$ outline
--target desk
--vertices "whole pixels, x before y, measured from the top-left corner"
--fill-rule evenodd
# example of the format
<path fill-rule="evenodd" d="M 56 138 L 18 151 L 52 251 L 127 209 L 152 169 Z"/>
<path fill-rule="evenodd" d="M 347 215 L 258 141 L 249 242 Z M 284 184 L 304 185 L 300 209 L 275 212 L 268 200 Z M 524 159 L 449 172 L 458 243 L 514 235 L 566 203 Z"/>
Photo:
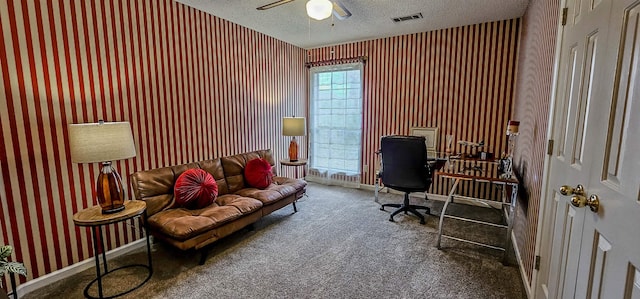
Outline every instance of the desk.
<path fill-rule="evenodd" d="M 84 290 L 84 296 L 87 298 L 104 298 L 102 283 L 102 278 L 107 275 L 121 269 L 133 267 L 142 267 L 148 269 L 148 276 L 143 281 L 133 288 L 106 298 L 114 298 L 126 294 L 140 287 L 150 279 L 153 273 L 151 256 L 150 241 L 147 226 L 147 221 L 146 202 L 137 200 L 124 201 L 125 209 L 119 212 L 111 214 L 102 214 L 102 210 L 100 206 L 94 206 L 76 213 L 73 217 L 74 224 L 78 226 L 91 227 L 93 235 L 93 245 L 97 277 L 88 284 Z M 101 270 L 99 248 L 103 247 L 104 243 L 102 231 L 102 226 L 119 222 L 141 216 L 144 223 L 146 239 L 148 264 L 144 265 L 140 264 L 123 266 L 112 270 L 108 270 L 105 249 L 102 250 L 102 254 L 104 273 Z M 98 284 L 98 297 L 92 296 L 88 294 L 89 289 L 96 281 Z"/>
<path fill-rule="evenodd" d="M 306 159 L 300 159 L 296 161 L 291 161 L 288 159 L 284 159 L 280 160 L 280 168 L 281 172 L 280 175 L 283 175 L 283 166 L 286 166 L 295 167 L 295 177 L 297 180 L 298 176 L 298 167 L 301 166 L 303 167 L 303 174 L 302 178 L 304 179 L 306 176 L 306 169 L 308 160 Z"/>
<path fill-rule="evenodd" d="M 441 247 L 441 241 L 442 237 L 503 251 L 503 264 L 507 263 L 506 259 L 508 250 L 511 243 L 511 233 L 513 226 L 515 207 L 517 202 L 518 180 L 515 178 L 504 179 L 499 177 L 498 170 L 498 162 L 493 160 L 475 160 L 451 159 L 451 165 L 446 165 L 441 171 L 437 171 L 436 174 L 443 177 L 453 179 L 453 184 L 442 210 L 439 221 L 437 247 L 439 250 Z M 443 234 L 444 218 L 450 218 L 485 225 L 503 228 L 507 229 L 505 243 L 503 247 L 499 247 Z M 506 220 L 506 225 L 472 219 L 445 214 L 449 205 L 454 199 L 454 197 L 483 203 L 487 205 L 499 203 L 502 211 Z M 502 187 L 501 197 L 501 201 L 491 200 L 473 197 L 462 196 L 458 195 L 457 190 L 461 181 L 468 181 L 488 183 Z M 511 194 L 507 198 L 507 193 Z"/>

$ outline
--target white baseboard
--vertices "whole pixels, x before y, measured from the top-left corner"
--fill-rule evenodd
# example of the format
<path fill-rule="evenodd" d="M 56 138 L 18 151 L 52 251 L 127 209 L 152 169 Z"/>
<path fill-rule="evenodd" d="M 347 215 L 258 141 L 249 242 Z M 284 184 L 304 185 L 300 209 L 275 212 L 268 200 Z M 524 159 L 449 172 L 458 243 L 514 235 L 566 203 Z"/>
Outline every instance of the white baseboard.
<path fill-rule="evenodd" d="M 80 262 L 68 266 L 24 283 L 18 286 L 16 291 L 19 298 L 33 291 L 74 275 L 91 268 L 95 268 L 95 260 L 93 256 Z M 140 239 L 125 245 L 111 250 L 106 253 L 107 260 L 121 256 L 145 246 L 146 246 L 146 238 Z"/>
<path fill-rule="evenodd" d="M 375 191 L 375 186 L 372 185 L 362 184 L 360 185 L 360 189 L 368 190 L 371 191 Z"/>
<path fill-rule="evenodd" d="M 517 263 L 519 268 L 526 294 L 527 294 L 527 298 L 531 298 L 532 292 L 531 286 L 526 274 L 520 253 L 515 236 L 515 234 L 513 230 L 511 233 L 511 237 L 512 245 L 514 250 Z"/>

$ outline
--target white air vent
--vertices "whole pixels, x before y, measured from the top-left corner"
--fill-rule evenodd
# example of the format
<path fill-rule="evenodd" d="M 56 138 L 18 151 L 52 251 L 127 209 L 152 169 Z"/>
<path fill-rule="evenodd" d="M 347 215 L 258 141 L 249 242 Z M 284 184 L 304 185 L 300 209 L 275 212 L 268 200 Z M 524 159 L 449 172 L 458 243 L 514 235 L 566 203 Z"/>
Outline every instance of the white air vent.
<path fill-rule="evenodd" d="M 396 23 L 413 20 L 417 19 L 421 19 L 423 18 L 422 13 L 416 13 L 418 14 L 408 15 L 409 16 L 395 17 L 391 19 Z"/>

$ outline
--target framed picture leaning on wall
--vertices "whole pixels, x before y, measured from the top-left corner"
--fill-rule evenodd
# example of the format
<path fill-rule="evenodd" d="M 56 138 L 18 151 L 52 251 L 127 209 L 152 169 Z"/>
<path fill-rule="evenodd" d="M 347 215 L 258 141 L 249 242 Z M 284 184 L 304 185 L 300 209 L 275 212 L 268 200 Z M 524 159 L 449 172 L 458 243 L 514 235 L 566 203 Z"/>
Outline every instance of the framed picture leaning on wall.
<path fill-rule="evenodd" d="M 410 135 L 415 136 L 421 136 L 425 137 L 425 141 L 427 149 L 428 157 L 437 157 L 438 135 L 438 127 L 411 127 L 410 130 Z"/>

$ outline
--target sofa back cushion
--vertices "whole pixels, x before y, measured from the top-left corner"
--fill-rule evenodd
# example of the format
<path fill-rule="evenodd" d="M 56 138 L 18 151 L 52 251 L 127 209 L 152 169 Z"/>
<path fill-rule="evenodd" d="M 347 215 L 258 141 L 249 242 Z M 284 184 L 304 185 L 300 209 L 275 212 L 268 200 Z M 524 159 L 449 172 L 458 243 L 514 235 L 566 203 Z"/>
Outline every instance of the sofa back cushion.
<path fill-rule="evenodd" d="M 265 149 L 267 150 L 259 150 L 254 153 L 257 153 L 259 157 L 267 161 L 272 167 L 272 172 L 275 177 L 277 174 L 275 165 L 275 161 L 271 150 L 269 149 Z M 247 162 L 249 161 L 248 159 Z"/>
<path fill-rule="evenodd" d="M 274 159 L 271 150 L 261 150 L 247 153 L 224 157 L 220 159 L 221 161 L 228 187 L 229 193 L 234 193 L 248 186 L 244 178 L 244 169 L 248 161 L 258 158 L 265 159 L 271 166 L 275 165 Z"/>
<path fill-rule="evenodd" d="M 181 165 L 154 169 L 150 170 L 137 172 L 131 175 L 131 182 L 134 193 L 134 197 L 138 200 L 144 200 L 147 205 L 147 209 L 148 217 L 160 211 L 164 210 L 173 205 L 174 197 L 174 187 L 176 179 L 186 170 L 192 168 L 199 168 L 198 163 L 190 163 Z"/>
<path fill-rule="evenodd" d="M 218 194 L 221 195 L 228 194 L 229 192 L 228 186 L 221 163 L 221 159 L 217 158 L 215 159 L 202 161 L 198 163 L 202 169 L 206 171 L 212 175 L 216 181 L 218 188 Z"/>

